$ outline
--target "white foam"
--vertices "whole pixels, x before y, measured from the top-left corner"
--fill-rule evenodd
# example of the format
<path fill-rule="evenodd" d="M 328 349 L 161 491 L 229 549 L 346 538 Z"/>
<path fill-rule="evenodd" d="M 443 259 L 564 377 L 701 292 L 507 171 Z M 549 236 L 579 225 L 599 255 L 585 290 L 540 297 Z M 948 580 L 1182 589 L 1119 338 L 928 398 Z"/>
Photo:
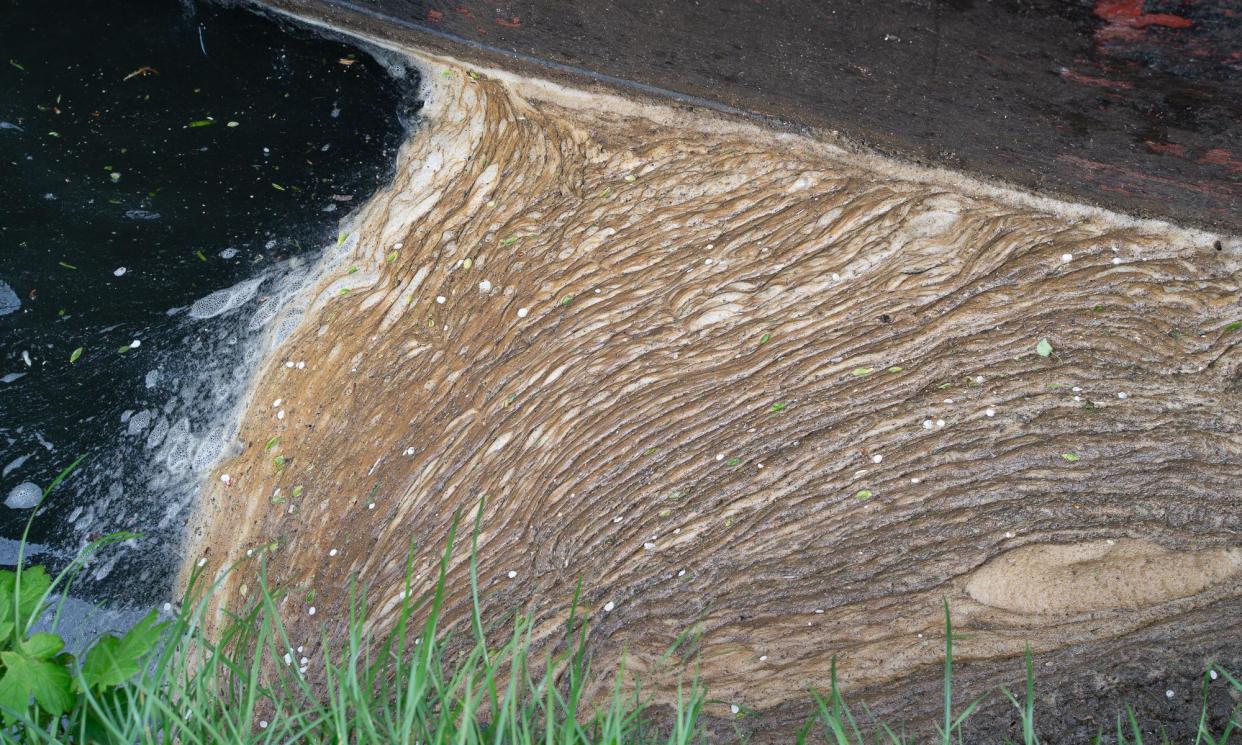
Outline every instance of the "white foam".
<path fill-rule="evenodd" d="M 21 305 L 20 299 L 14 290 L 4 281 L 0 281 L 0 316 L 12 313 L 20 309 Z"/>
<path fill-rule="evenodd" d="M 4 502 L 5 506 L 14 509 L 28 509 L 37 506 L 42 498 L 42 489 L 32 482 L 23 482 L 12 489 Z"/>
<path fill-rule="evenodd" d="M 148 410 L 143 410 L 131 417 L 128 422 L 127 434 L 131 436 L 136 435 L 143 431 L 150 425 L 152 418 L 152 412 Z"/>
<path fill-rule="evenodd" d="M 30 458 L 32 454 L 25 454 L 14 459 L 4 466 L 2 474 L 0 476 L 6 477 L 13 471 L 19 468 Z"/>
<path fill-rule="evenodd" d="M 260 277 L 244 281 L 228 288 L 214 292 L 207 296 L 196 301 L 191 307 L 188 314 L 191 318 L 203 320 L 216 317 L 232 311 L 240 307 L 253 298 L 266 278 Z"/>
<path fill-rule="evenodd" d="M 147 448 L 152 449 L 156 448 L 162 443 L 168 432 L 170 427 L 168 420 L 161 417 L 156 423 L 147 439 Z"/>

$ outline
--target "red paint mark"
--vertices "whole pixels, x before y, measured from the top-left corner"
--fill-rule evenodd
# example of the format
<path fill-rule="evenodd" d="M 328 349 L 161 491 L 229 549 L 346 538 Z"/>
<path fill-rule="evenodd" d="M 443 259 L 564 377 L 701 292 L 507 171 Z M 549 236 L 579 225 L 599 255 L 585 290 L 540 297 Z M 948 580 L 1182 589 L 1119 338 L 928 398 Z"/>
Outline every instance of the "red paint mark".
<path fill-rule="evenodd" d="M 1098 0 L 1095 7 L 1095 15 L 1109 22 L 1117 22 L 1142 16 L 1143 0 Z"/>
<path fill-rule="evenodd" d="M 1137 27 L 1142 28 L 1149 26 L 1159 26 L 1177 29 L 1190 28 L 1194 24 L 1191 20 L 1184 17 L 1172 14 L 1162 14 L 1146 14 L 1134 19 L 1134 23 Z"/>
<path fill-rule="evenodd" d="M 427 17 L 429 21 L 435 22 L 439 22 L 443 20 L 444 16 L 443 12 L 432 9 L 427 10 Z"/>
<path fill-rule="evenodd" d="M 1062 78 L 1076 83 L 1115 90 L 1122 89 L 1129 89 L 1133 88 L 1133 84 L 1123 81 L 1115 81 L 1104 78 L 1090 76 L 1075 72 L 1067 68 L 1061 68 L 1060 75 Z"/>
<path fill-rule="evenodd" d="M 1222 148 L 1214 148 L 1205 152 L 1198 162 L 1201 163 L 1221 166 L 1233 173 L 1242 173 L 1242 160 L 1233 157 L 1232 153 Z"/>
<path fill-rule="evenodd" d="M 1110 26 L 1142 29 L 1152 26 L 1158 26 L 1177 29 L 1184 29 L 1193 25 L 1192 20 L 1174 14 L 1162 13 L 1144 14 L 1144 0 L 1097 0 L 1094 11 L 1096 16 L 1108 22 Z"/>
<path fill-rule="evenodd" d="M 501 26 L 506 28 L 515 29 L 521 27 L 521 21 L 516 15 L 510 19 L 497 18 L 496 23 Z"/>
<path fill-rule="evenodd" d="M 1174 143 L 1160 143 L 1147 140 L 1144 144 L 1149 152 L 1153 153 L 1174 155 L 1183 158 L 1187 156 L 1185 150 L 1182 145 Z"/>

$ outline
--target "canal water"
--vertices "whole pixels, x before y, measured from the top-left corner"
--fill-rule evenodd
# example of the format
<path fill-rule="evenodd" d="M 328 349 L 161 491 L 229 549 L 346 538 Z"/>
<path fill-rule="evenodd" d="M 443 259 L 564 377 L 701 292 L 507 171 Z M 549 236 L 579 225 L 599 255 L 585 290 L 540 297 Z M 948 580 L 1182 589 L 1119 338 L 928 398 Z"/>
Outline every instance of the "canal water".
<path fill-rule="evenodd" d="M 95 556 L 73 591 L 79 606 L 138 612 L 166 597 L 181 559 L 181 542 L 195 493 L 210 464 L 231 445 L 230 417 L 256 366 L 264 333 L 270 343 L 281 294 L 297 283 L 325 246 L 335 246 L 339 222 L 390 177 L 397 147 L 417 117 L 417 73 L 395 59 L 305 31 L 245 9 L 169 0 L 8 0 L 0 6 L 0 475 L 0 563 L 13 564 L 16 540 L 32 513 L 36 560 L 58 569 L 96 537 L 124 530 L 142 535 Z M 56 474 L 83 455 L 82 463 L 38 508 L 30 507 Z"/>

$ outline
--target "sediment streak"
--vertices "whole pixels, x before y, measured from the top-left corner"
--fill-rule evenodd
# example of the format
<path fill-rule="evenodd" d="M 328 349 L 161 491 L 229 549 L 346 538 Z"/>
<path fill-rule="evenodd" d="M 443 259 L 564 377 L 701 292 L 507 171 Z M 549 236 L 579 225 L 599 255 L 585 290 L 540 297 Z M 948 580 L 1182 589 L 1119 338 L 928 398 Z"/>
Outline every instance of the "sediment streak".
<path fill-rule="evenodd" d="M 867 694 L 880 712 L 921 702 L 901 697 L 901 678 L 931 679 L 942 656 L 942 598 L 953 606 L 967 685 L 1031 647 L 1064 663 L 1051 676 L 1080 673 L 1137 639 L 1201 638 L 1208 618 L 1222 646 L 1239 640 L 1240 461 L 1238 244 L 1217 237 L 1018 195 L 698 113 L 663 111 L 427 59 L 427 118 L 403 149 L 395 180 L 355 217 L 344 255 L 328 266 L 301 324 L 261 370 L 240 430 L 245 452 L 224 464 L 202 498 L 193 562 L 208 548 L 214 566 L 269 551 L 274 580 L 314 593 L 315 617 L 294 592 L 283 611 L 309 645 L 320 623 L 339 628 L 351 576 L 370 586 L 377 629 L 393 620 L 410 542 L 417 539 L 417 590 L 429 589 L 451 517 L 486 501 L 479 560 L 485 615 L 518 608 L 534 614 L 543 639 L 557 636 L 580 578 L 600 671 L 625 652 L 656 695 L 668 695 L 678 676 L 650 665 L 683 630 L 702 633 L 693 665 L 719 700 L 770 713 L 774 728 L 805 715 L 807 685 L 825 688 L 834 655 L 846 688 Z M 469 599 L 464 550 L 457 551 L 450 576 L 449 618 L 461 618 Z M 224 603 L 248 593 L 244 568 L 227 586 Z"/>

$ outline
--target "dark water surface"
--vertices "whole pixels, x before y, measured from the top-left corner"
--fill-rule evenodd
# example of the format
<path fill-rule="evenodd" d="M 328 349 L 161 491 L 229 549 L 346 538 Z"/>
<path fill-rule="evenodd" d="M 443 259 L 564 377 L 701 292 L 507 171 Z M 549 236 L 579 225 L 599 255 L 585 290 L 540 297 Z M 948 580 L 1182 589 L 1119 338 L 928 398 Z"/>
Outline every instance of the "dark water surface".
<path fill-rule="evenodd" d="M 31 531 L 44 562 L 61 566 L 94 537 L 126 529 L 145 536 L 101 553 L 79 582 L 78 595 L 117 607 L 141 608 L 165 596 L 180 559 L 180 541 L 197 485 L 212 461 L 229 443 L 228 421 L 258 357 L 259 339 L 274 314 L 278 292 L 336 238 L 339 221 L 389 176 L 397 147 L 416 110 L 417 73 L 399 64 L 242 10 L 160 0 L 0 0 L 0 470 L 0 498 L 15 506 L 0 507 L 0 537 L 18 538 L 31 509 L 21 507 L 24 482 L 42 487 L 79 455 L 88 459 L 43 505 Z M 0 562 L 13 562 L 8 541 Z"/>

